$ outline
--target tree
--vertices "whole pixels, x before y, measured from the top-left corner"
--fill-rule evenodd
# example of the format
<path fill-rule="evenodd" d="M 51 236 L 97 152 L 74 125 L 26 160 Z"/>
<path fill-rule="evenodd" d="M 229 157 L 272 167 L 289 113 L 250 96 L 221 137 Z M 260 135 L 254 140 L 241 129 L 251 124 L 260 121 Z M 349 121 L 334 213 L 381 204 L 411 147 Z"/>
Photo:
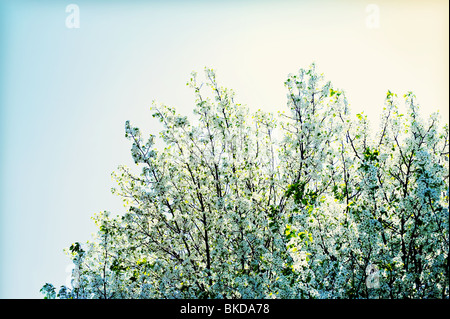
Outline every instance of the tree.
<path fill-rule="evenodd" d="M 125 135 L 132 143 L 131 154 L 140 172 L 121 166 L 114 175 L 119 187 L 115 192 L 124 199 L 128 212 L 122 216 L 112 217 L 107 211 L 93 217 L 99 229 L 96 239 L 83 246 L 76 242 L 67 251 L 75 265 L 72 288 L 63 286 L 57 295 L 53 285 L 47 284 L 40 290 L 49 298 L 230 298 L 449 298 L 448 228 L 449 160 L 448 124 L 441 128 L 436 113 L 426 122 L 420 118 L 414 94 L 410 92 L 404 96 L 409 112 L 400 115 L 397 95 L 388 91 L 382 114 L 380 132 L 373 136 L 369 133 L 368 118 L 363 114 L 351 115 L 344 92 L 335 88 L 317 73 L 314 65 L 289 76 L 286 81 L 288 113 L 273 114 L 260 111 L 251 114 L 247 108 L 235 102 L 233 91 L 218 86 L 214 70 L 205 69 L 206 82 L 198 83 L 195 72 L 188 83 L 197 98 L 194 112 L 198 123 L 194 125 L 170 107 L 154 103 L 152 110 L 163 126 L 160 136 L 167 147 L 158 150 L 154 145 L 155 135 L 143 140 L 139 129 L 126 122 Z M 377 271 L 377 287 L 368 284 L 368 268 Z"/>

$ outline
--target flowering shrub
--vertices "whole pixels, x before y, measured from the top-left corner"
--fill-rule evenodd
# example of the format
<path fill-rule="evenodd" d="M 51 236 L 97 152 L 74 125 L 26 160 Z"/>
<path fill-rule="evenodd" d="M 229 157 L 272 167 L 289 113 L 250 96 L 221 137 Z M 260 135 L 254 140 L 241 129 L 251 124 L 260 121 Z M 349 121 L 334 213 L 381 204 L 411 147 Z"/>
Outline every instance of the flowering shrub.
<path fill-rule="evenodd" d="M 196 126 L 169 106 L 153 104 L 153 111 L 164 127 L 160 135 L 166 146 L 163 150 L 154 148 L 154 135 L 144 140 L 139 129 L 126 122 L 125 135 L 132 143 L 131 154 L 140 171 L 136 173 L 122 165 L 114 175 L 118 184 L 117 194 L 125 200 L 128 212 L 122 216 L 112 217 L 107 211 L 93 217 L 99 229 L 96 239 L 83 245 L 76 243 L 66 250 L 74 263 L 72 287 L 62 287 L 57 294 L 53 285 L 47 283 L 41 290 L 47 298 L 378 298 L 449 298 L 449 182 L 449 156 L 448 125 L 441 128 L 436 114 L 427 121 L 420 118 L 414 94 L 408 93 L 403 97 L 409 112 L 400 115 L 397 95 L 388 91 L 382 114 L 380 132 L 370 135 L 367 116 L 350 112 L 345 94 L 324 80 L 312 66 L 289 75 L 285 83 L 287 90 L 287 111 L 275 115 L 261 111 L 251 114 L 247 108 L 235 102 L 233 91 L 218 86 L 214 70 L 205 69 L 206 82 L 198 84 L 195 72 L 188 83 L 197 98 L 194 113 L 198 120 Z M 377 269 L 377 285 L 368 285 L 368 269 Z"/>

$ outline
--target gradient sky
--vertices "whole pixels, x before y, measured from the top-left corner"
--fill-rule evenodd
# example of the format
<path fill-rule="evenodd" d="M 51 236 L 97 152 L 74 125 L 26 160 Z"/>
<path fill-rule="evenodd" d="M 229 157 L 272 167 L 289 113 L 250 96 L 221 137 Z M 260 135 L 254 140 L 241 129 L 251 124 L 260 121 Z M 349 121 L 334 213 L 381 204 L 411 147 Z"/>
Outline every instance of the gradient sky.
<path fill-rule="evenodd" d="M 121 201 L 109 192 L 114 185 L 110 175 L 120 164 L 133 165 L 129 150 L 131 145 L 124 137 L 124 122 L 129 120 L 147 132 L 158 133 L 158 127 L 148 109 L 153 99 L 175 107 L 183 114 L 191 114 L 194 97 L 185 84 L 192 70 L 201 73 L 205 66 L 215 68 L 219 84 L 236 90 L 236 100 L 249 106 L 251 110 L 261 109 L 274 112 L 285 109 L 286 93 L 283 84 L 287 74 L 309 66 L 314 61 L 319 71 L 337 87 L 346 91 L 353 113 L 366 112 L 375 127 L 388 89 L 401 95 L 411 90 L 415 92 L 424 115 L 439 110 L 447 123 L 449 114 L 448 73 L 448 1 L 442 1 L 179 1 L 34 1 L 7 0 L 0 3 L 0 266 L 0 298 L 42 298 L 39 290 L 47 281 L 59 286 L 66 283 L 68 260 L 62 250 L 75 241 L 86 242 L 95 230 L 91 215 L 104 209 L 120 215 L 124 210 Z M 80 28 L 66 28 L 66 5 L 76 3 L 80 10 Z M 379 28 L 368 28 L 366 7 L 374 3 L 379 9 Z"/>

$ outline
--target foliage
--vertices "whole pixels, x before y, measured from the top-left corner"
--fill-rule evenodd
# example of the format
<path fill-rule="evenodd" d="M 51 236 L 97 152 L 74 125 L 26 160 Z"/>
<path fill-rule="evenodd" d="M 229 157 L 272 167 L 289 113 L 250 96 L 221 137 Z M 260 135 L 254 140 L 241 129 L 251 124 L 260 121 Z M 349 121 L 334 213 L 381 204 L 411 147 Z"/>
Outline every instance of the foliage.
<path fill-rule="evenodd" d="M 169 106 L 153 104 L 152 110 L 164 127 L 159 136 L 167 146 L 163 149 L 154 148 L 155 135 L 143 140 L 139 129 L 126 122 L 125 135 L 132 143 L 131 154 L 140 172 L 121 166 L 114 175 L 119 187 L 115 192 L 124 199 L 128 212 L 122 216 L 112 217 L 107 211 L 93 217 L 99 229 L 97 238 L 83 246 L 76 242 L 67 251 L 75 265 L 72 288 L 63 287 L 57 295 L 51 283 L 41 289 L 47 298 L 411 298 L 449 298 L 448 228 L 449 162 L 448 124 L 441 129 L 436 113 L 426 121 L 420 119 L 414 95 L 410 92 L 403 96 L 408 112 L 401 115 L 397 96 L 389 90 L 382 113 L 379 133 L 371 136 L 367 117 L 363 114 L 351 115 L 344 92 L 332 87 L 312 66 L 289 75 L 286 81 L 288 113 L 271 114 L 260 111 L 251 114 L 247 108 L 235 102 L 233 91 L 218 86 L 214 70 L 205 69 L 206 82 L 198 84 L 195 72 L 188 83 L 197 98 L 194 112 L 198 123 L 194 125 Z M 374 264 L 379 271 L 379 288 L 366 286 L 366 269 Z"/>

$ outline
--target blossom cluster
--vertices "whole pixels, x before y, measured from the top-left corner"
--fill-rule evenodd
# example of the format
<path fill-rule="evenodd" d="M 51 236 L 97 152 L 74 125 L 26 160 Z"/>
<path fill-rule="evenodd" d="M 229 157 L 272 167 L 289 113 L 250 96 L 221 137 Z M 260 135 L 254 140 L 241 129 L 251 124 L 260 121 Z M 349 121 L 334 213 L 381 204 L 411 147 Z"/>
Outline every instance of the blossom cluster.
<path fill-rule="evenodd" d="M 244 106 L 235 102 L 234 92 L 217 84 L 214 70 L 205 69 L 206 82 L 198 84 L 195 72 L 188 83 L 195 95 L 194 123 L 169 106 L 153 104 L 152 110 L 163 126 L 160 136 L 167 147 L 156 150 L 153 135 L 144 141 L 139 129 L 126 122 L 125 135 L 132 143 L 131 154 L 136 164 L 135 168 L 120 167 L 114 176 L 118 184 L 117 194 L 123 198 L 128 212 L 122 216 L 111 217 L 110 213 L 104 212 L 93 217 L 99 229 L 96 239 L 83 245 L 73 244 L 67 251 L 75 264 L 72 287 L 63 286 L 57 294 L 52 284 L 46 284 L 41 291 L 49 298 L 378 298 L 449 298 L 448 232 L 449 226 L 449 126 L 440 127 L 438 115 L 432 115 L 428 121 L 421 120 L 415 95 L 409 92 L 403 97 L 409 113 L 400 115 L 398 95 L 388 91 L 381 117 L 380 132 L 371 135 L 368 118 L 363 114 L 351 114 L 345 93 L 332 85 L 311 66 L 287 77 L 287 110 L 277 115 L 260 111 L 252 113 Z M 366 285 L 368 267 L 376 267 L 379 284 L 376 288 Z"/>

